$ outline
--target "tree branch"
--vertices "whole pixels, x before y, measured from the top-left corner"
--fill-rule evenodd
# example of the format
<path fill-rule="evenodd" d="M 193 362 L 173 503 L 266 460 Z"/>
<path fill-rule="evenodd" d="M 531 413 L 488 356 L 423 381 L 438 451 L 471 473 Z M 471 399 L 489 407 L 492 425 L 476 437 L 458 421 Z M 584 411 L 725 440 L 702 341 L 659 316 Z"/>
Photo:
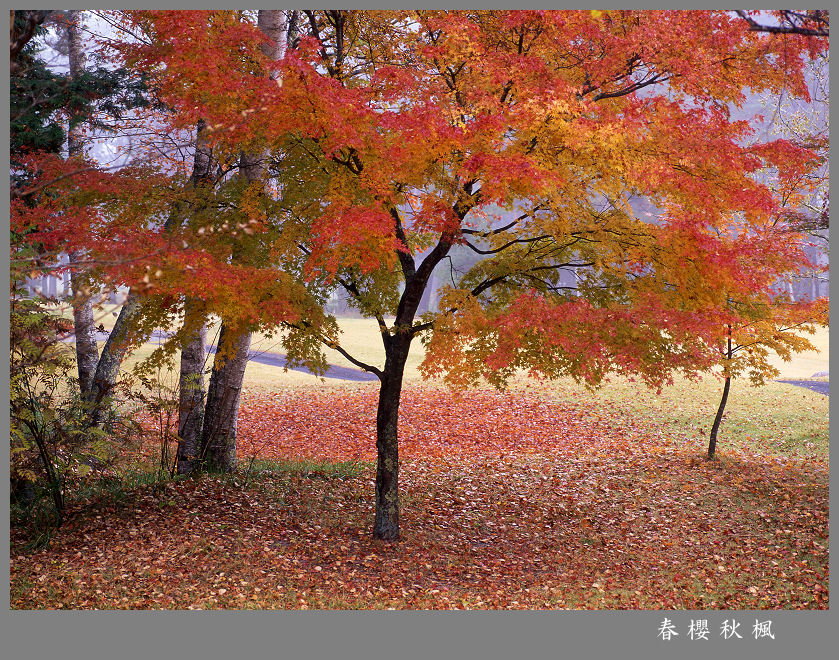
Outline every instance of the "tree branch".
<path fill-rule="evenodd" d="M 466 228 L 461 229 L 461 234 L 476 235 L 483 238 L 505 232 L 510 229 L 526 218 L 530 217 L 531 212 L 523 214 L 505 226 L 490 231 L 482 232 Z M 534 211 L 539 210 L 543 210 L 538 207 Z"/>
<path fill-rule="evenodd" d="M 792 12 L 784 9 L 784 16 L 790 25 L 771 26 L 759 24 L 743 10 L 736 10 L 737 14 L 748 23 L 750 31 L 774 34 L 791 34 L 829 38 L 829 15 L 827 11 L 819 10 L 803 15 Z M 795 18 L 798 18 L 801 22 L 812 21 L 815 25 L 824 27 L 807 28 L 802 24 L 796 24 Z"/>
<path fill-rule="evenodd" d="M 375 374 L 380 380 L 383 376 L 382 371 L 375 367 L 365 363 L 352 356 L 342 347 L 338 343 L 328 339 L 320 334 L 315 333 L 315 337 L 324 345 L 337 351 L 350 362 L 363 370 Z M 296 323 L 286 321 L 282 322 L 284 326 L 296 329 L 303 329 L 312 328 L 311 323 L 304 321 Z"/>
<path fill-rule="evenodd" d="M 397 249 L 397 253 L 406 283 L 407 284 L 416 274 L 416 265 L 411 255 L 401 249 Z M 390 205 L 388 209 L 389 213 L 394 221 L 395 234 L 397 238 L 404 246 L 407 251 L 409 248 L 407 239 L 398 210 L 395 206 Z"/>
<path fill-rule="evenodd" d="M 549 235 L 542 235 L 536 237 L 524 239 L 516 239 L 509 241 L 504 245 L 498 248 L 489 250 L 483 250 L 477 247 L 468 241 L 464 241 L 465 245 L 478 254 L 484 255 L 497 254 L 510 247 L 516 244 L 531 243 L 540 241 L 552 237 Z"/>

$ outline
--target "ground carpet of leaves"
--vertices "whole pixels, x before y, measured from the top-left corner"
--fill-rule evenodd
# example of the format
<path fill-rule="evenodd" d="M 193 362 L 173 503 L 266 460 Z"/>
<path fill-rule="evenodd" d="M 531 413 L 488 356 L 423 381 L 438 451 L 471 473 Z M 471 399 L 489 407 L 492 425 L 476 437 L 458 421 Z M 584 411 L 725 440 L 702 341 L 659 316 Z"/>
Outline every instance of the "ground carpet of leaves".
<path fill-rule="evenodd" d="M 442 389 L 411 387 L 404 392 L 400 424 L 401 543 L 386 544 L 372 540 L 376 387 L 362 386 L 354 390 L 246 394 L 239 421 L 241 473 L 233 477 L 204 477 L 138 489 L 122 500 L 103 499 L 75 511 L 48 548 L 30 553 L 15 551 L 16 531 L 12 529 L 11 608 L 33 608 L 411 608 L 732 609 L 828 609 L 828 463 L 740 453 L 709 462 L 702 459 L 702 444 L 623 424 L 584 402 L 556 403 L 525 395 L 475 391 L 460 396 Z M 347 462 L 341 470 L 288 468 L 300 459 Z M 276 470 L 248 459 L 279 459 Z"/>

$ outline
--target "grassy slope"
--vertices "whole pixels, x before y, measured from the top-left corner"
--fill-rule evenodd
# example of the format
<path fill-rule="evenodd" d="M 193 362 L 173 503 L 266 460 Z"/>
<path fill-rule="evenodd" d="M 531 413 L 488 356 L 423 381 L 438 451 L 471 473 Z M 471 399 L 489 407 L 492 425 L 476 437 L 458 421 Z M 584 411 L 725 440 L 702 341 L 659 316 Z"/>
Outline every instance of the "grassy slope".
<path fill-rule="evenodd" d="M 771 382 L 762 387 L 752 387 L 746 379 L 734 381 L 720 434 L 720 450 L 729 448 L 785 453 L 795 456 L 816 455 L 826 458 L 828 450 L 828 398 L 806 389 L 782 383 Z M 683 441 L 703 446 L 718 406 L 722 388 L 722 382 L 711 374 L 694 383 L 681 377 L 659 394 L 639 384 L 615 377 L 593 392 L 567 378 L 541 383 L 523 378 L 513 384 L 513 390 L 538 392 L 550 400 L 588 399 L 612 414 L 621 413 L 624 424 L 631 424 L 634 418 L 640 423 L 657 425 L 663 432 L 676 435 Z M 249 390 L 272 391 L 298 387 L 353 389 L 372 386 L 333 379 L 322 380 L 314 376 L 250 362 L 246 374 L 246 386 Z M 375 322 L 365 319 L 341 319 L 341 344 L 353 355 L 376 366 L 384 364 L 384 354 Z M 817 371 L 827 371 L 829 367 L 829 330 L 820 328 L 812 342 L 821 350 L 796 355 L 791 362 L 776 361 L 782 378 L 807 378 Z M 421 377 L 418 368 L 423 356 L 423 347 L 418 341 L 412 348 L 406 369 L 406 382 L 419 384 Z M 280 351 L 277 339 L 258 336 L 253 341 L 253 350 Z M 325 349 L 330 363 L 350 367 L 354 366 L 334 350 Z M 126 362 L 127 369 L 150 353 L 150 348 L 144 347 Z M 176 373 L 171 372 L 164 375 L 170 384 L 176 382 Z"/>

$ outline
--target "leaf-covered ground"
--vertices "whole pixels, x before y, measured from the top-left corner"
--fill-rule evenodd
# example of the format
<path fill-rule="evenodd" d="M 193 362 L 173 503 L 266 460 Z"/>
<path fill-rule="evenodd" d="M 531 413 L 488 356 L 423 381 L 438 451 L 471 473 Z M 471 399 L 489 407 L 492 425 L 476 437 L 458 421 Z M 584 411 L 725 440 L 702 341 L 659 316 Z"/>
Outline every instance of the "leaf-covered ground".
<path fill-rule="evenodd" d="M 400 445 L 403 541 L 386 545 L 370 538 L 373 510 L 375 387 L 366 386 L 322 392 L 299 390 L 278 394 L 250 393 L 244 401 L 240 422 L 241 473 L 233 477 L 191 479 L 133 490 L 124 499 L 102 498 L 77 511 L 47 549 L 24 554 L 12 529 L 11 608 L 566 608 L 581 609 L 656 608 L 828 608 L 828 465 L 819 458 L 795 459 L 742 451 L 725 453 L 715 462 L 702 460 L 702 442 L 669 435 L 653 425 L 643 428 L 590 403 L 545 401 L 534 396 L 478 391 L 459 396 L 442 389 L 409 387 L 403 396 Z"/>

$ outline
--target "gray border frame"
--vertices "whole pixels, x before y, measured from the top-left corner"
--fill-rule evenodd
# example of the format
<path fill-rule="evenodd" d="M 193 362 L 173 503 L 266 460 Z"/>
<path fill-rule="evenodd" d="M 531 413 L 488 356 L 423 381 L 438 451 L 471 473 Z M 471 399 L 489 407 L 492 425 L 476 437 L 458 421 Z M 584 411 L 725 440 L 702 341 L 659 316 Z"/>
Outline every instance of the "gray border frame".
<path fill-rule="evenodd" d="M 800 657 L 817 660 L 836 656 L 829 651 L 838 617 L 831 611 L 676 611 L 566 612 L 356 612 L 334 613 L 304 612 L 255 613 L 231 612 L 40 612 L 4 611 L 0 614 L 0 632 L 3 656 L 13 658 L 81 657 L 90 659 L 177 658 L 272 658 L 464 658 L 538 659 L 573 658 L 662 658 L 767 660 Z M 689 640 L 686 633 L 692 619 L 708 619 L 710 640 Z M 754 640 L 750 633 L 755 619 L 771 621 L 775 639 Z M 725 619 L 739 620 L 742 639 L 721 640 L 718 629 Z M 665 617 L 672 621 L 680 635 L 666 642 L 656 633 Z M 180 1 L 176 8 L 216 8 L 238 3 Z M 3 579 L 0 584 L 9 602 L 8 542 L 4 547 Z M 3 103 L 3 146 L 8 151 L 8 105 Z M 8 463 L 4 463 L 1 491 L 8 498 Z M 8 394 L 8 365 L 3 362 L 2 392 Z M 90 2 L 84 8 L 108 8 L 125 4 Z M 8 531 L 8 508 L 0 505 L 0 514 Z M 695 4 L 675 6 L 670 1 L 666 8 L 700 9 Z M 641 2 L 631 8 L 665 8 Z M 762 8 L 778 8 L 781 3 L 764 1 Z M 383 7 L 414 4 L 401 0 Z M 8 328 L 8 308 L 3 307 L 3 318 Z M 2 425 L 8 429 L 8 416 L 3 414 Z M 450 3 L 446 7 L 463 8 L 462 3 Z M 620 7 L 607 1 L 603 9 Z M 831 507 L 836 509 L 836 496 L 831 495 Z M 421 2 L 416 6 L 433 6 L 438 3 Z M 0 339 L 7 345 L 9 336 L 3 333 Z M 372 8 L 373 3 L 364 3 L 360 8 Z M 9 200 L 2 186 L 4 203 Z M 359 7 L 351 2 L 342 6 Z"/>

